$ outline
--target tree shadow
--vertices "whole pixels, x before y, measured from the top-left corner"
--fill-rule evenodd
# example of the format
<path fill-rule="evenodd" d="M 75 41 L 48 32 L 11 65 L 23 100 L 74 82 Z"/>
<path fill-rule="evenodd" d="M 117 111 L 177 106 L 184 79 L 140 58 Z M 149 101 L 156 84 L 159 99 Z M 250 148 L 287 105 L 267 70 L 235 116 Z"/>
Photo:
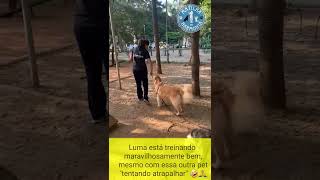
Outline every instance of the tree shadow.
<path fill-rule="evenodd" d="M 303 180 L 320 179 L 320 141 L 315 142 L 310 139 L 304 139 L 292 138 L 284 136 L 276 136 L 269 134 L 254 134 L 250 135 L 242 136 L 236 139 L 237 149 L 237 157 L 228 163 L 228 167 L 222 170 L 213 170 L 213 178 L 218 180 L 231 179 L 238 179 L 253 180 L 257 179 L 261 180 L 266 179 L 299 179 Z"/>
<path fill-rule="evenodd" d="M 1 166 L 0 167 L 0 179 L 3 180 L 18 180 L 18 178 L 11 172 L 5 168 Z"/>

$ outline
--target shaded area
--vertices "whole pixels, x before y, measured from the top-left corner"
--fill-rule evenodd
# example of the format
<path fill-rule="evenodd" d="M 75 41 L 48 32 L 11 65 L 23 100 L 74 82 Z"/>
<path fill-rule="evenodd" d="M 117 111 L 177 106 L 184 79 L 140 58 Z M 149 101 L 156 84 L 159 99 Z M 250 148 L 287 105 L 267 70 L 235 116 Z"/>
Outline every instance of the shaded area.
<path fill-rule="evenodd" d="M 318 60 L 320 56 L 320 41 L 313 38 L 315 27 L 314 19 L 316 19 L 315 13 L 305 10 L 304 14 L 302 35 L 298 35 L 299 29 L 299 19 L 297 14 L 291 14 L 285 17 L 284 56 L 285 68 L 286 90 L 288 110 L 285 112 L 272 112 L 267 115 L 267 123 L 259 132 L 248 135 L 239 135 L 234 139 L 237 145 L 235 158 L 230 162 L 225 170 L 212 172 L 215 174 L 215 179 L 267 179 L 318 179 L 320 176 L 319 169 L 320 171 L 320 125 L 319 117 L 320 97 L 320 63 Z M 233 9 L 226 10 L 216 9 L 216 24 L 215 45 L 214 74 L 214 78 L 220 79 L 230 77 L 231 72 L 244 71 L 258 71 L 259 45 L 257 37 L 257 18 L 251 14 L 248 19 L 248 28 L 249 36 L 246 35 L 244 25 L 244 17 L 240 17 L 235 13 L 239 10 Z"/>
<path fill-rule="evenodd" d="M 86 99 L 86 80 L 82 78 L 85 74 L 77 49 L 73 49 L 48 57 L 41 58 L 38 60 L 40 79 L 43 85 L 37 90 L 32 89 L 29 76 L 28 67 L 28 62 L 23 62 L 10 66 L 1 68 L 0 73 L 0 115 L 2 122 L 0 128 L 0 160 L 3 166 L 9 169 L 16 174 L 18 178 L 34 180 L 51 179 L 105 179 L 106 175 L 106 151 L 105 141 L 107 137 L 105 124 L 93 125 L 88 123 L 89 114 Z"/>
<path fill-rule="evenodd" d="M 37 53 L 45 51 L 52 49 L 60 48 L 72 42 L 74 38 L 72 32 L 72 11 L 73 7 L 70 3 L 69 5 L 64 5 L 63 1 L 59 0 L 61 1 L 49 2 L 46 4 L 32 8 L 36 16 L 32 18 L 32 22 L 34 38 L 35 47 Z M 11 18 L 0 18 L 0 41 L 2 42 L 0 45 L 0 65 L 6 64 L 11 62 L 26 55 L 27 53 L 22 15 L 20 14 Z"/>

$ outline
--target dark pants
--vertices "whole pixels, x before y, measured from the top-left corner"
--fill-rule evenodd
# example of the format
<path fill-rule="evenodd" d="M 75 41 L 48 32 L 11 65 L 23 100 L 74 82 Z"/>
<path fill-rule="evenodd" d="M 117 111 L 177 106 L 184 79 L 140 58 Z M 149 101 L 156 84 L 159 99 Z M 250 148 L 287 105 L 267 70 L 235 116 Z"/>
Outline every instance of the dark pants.
<path fill-rule="evenodd" d="M 106 33 L 103 29 L 92 26 L 85 26 L 77 24 L 74 26 L 74 30 L 81 55 L 83 63 L 85 68 L 87 79 L 88 102 L 90 111 L 93 119 L 98 119 L 106 116 L 106 95 L 104 87 L 102 81 L 102 71 L 103 61 L 106 61 L 107 57 L 107 46 Z"/>
<path fill-rule="evenodd" d="M 137 91 L 137 95 L 140 100 L 144 99 L 148 100 L 148 72 L 146 71 L 136 71 L 134 70 L 133 72 L 136 83 Z M 142 86 L 141 88 L 142 83 L 143 85 L 144 90 L 142 92 Z"/>

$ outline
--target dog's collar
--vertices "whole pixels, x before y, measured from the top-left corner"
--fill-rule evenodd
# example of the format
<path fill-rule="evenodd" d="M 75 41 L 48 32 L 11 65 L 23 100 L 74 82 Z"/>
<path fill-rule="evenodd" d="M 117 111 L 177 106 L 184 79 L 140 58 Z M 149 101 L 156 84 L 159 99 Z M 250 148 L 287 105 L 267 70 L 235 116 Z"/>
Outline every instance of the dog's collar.
<path fill-rule="evenodd" d="M 158 86 L 156 91 L 156 95 L 158 95 L 158 90 L 159 92 L 160 86 L 161 86 L 165 83 L 161 82 L 160 82 Z"/>

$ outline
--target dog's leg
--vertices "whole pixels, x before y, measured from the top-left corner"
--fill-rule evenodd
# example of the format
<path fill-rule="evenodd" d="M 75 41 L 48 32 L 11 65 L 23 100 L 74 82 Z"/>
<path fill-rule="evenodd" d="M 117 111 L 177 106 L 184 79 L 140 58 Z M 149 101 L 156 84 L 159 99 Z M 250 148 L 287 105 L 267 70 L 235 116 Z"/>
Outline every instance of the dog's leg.
<path fill-rule="evenodd" d="M 227 142 L 224 142 L 224 157 L 227 159 L 229 159 L 231 155 L 230 156 L 230 151 L 229 146 Z"/>
<path fill-rule="evenodd" d="M 219 153 L 217 152 L 217 148 L 214 148 L 214 153 L 216 157 L 215 162 L 211 165 L 216 169 L 220 169 L 222 167 L 222 163 Z"/>
<path fill-rule="evenodd" d="M 214 142 L 214 146 L 216 158 L 216 162 L 214 164 L 214 168 L 221 168 L 225 162 L 226 158 L 230 152 L 230 148 L 227 141 L 229 141 L 229 135 L 231 131 L 231 127 L 230 129 L 228 129 L 230 124 L 231 125 L 228 118 L 228 113 L 230 112 L 226 111 L 226 110 L 221 98 L 218 97 L 214 103 L 213 106 L 213 118 L 215 137 Z"/>
<path fill-rule="evenodd" d="M 162 101 L 159 95 L 157 95 L 157 101 L 158 107 L 161 107 L 162 105 Z"/>
<path fill-rule="evenodd" d="M 181 115 L 181 108 L 182 100 L 181 96 L 177 96 L 173 98 L 170 98 L 172 104 L 177 112 L 176 115 L 179 116 Z"/>
<path fill-rule="evenodd" d="M 232 143 L 233 129 L 232 124 L 232 120 L 231 111 L 230 107 L 224 106 L 226 115 L 225 118 L 225 129 L 223 133 L 224 135 L 224 152 L 226 159 L 230 159 L 232 155 L 233 152 L 231 151 L 233 150 Z"/>
<path fill-rule="evenodd" d="M 183 112 L 183 103 L 182 101 L 179 108 L 181 113 Z M 181 97 L 181 99 L 182 99 L 182 98 Z"/>
<path fill-rule="evenodd" d="M 176 111 L 177 111 L 176 115 L 178 116 L 182 115 L 181 114 L 179 110 L 178 107 L 175 107 Z"/>
<path fill-rule="evenodd" d="M 223 133 L 224 138 L 222 139 L 224 139 L 223 143 L 224 149 L 224 155 L 226 159 L 230 159 L 232 155 L 232 129 L 231 124 L 227 124 L 225 129 Z M 226 123 L 229 123 L 228 119 Z"/>
<path fill-rule="evenodd" d="M 178 99 L 179 99 L 179 102 L 177 106 L 178 106 L 178 111 L 180 115 L 183 111 L 183 98 L 181 94 Z"/>

